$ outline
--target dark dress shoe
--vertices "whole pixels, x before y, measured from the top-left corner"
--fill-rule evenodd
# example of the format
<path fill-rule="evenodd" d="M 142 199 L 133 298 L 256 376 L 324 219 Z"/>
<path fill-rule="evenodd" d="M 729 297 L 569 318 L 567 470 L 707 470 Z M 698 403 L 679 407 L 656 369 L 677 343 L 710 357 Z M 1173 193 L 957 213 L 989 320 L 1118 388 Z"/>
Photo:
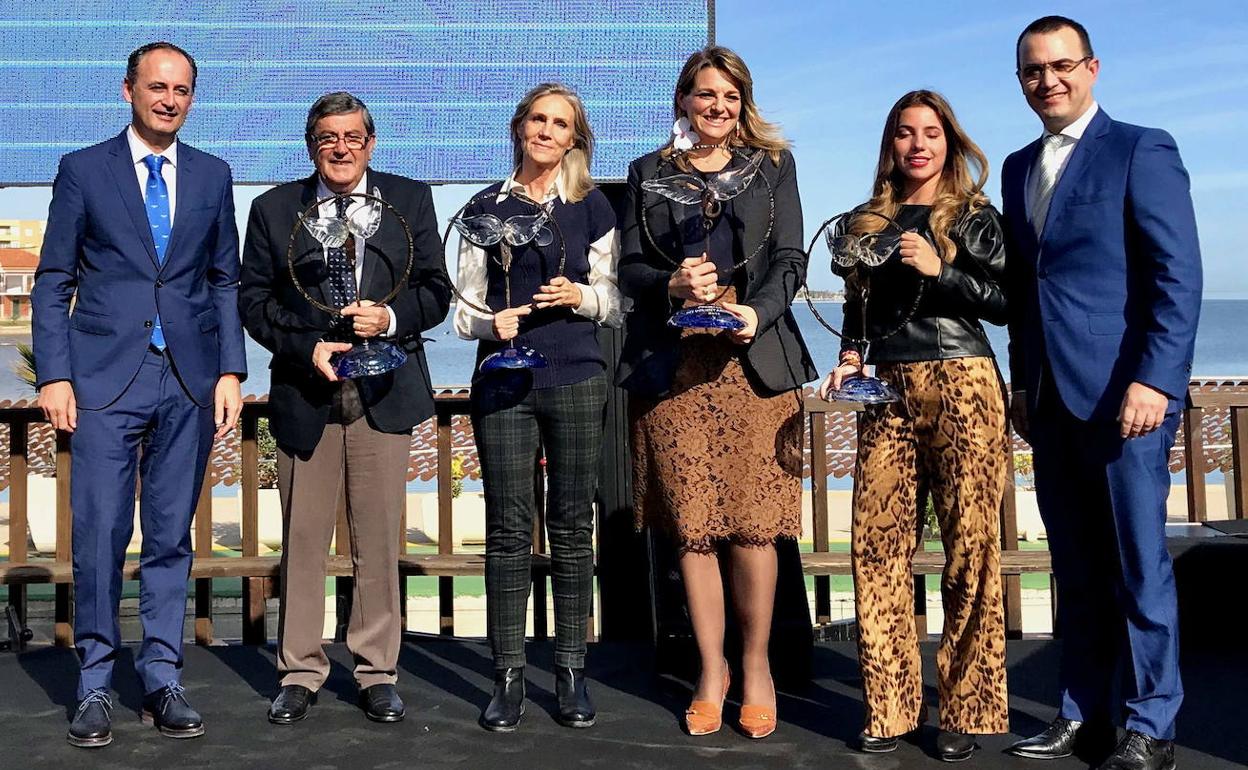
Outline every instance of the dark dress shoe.
<path fill-rule="evenodd" d="M 524 712 L 525 688 L 523 667 L 496 669 L 494 679 L 494 691 L 492 699 L 480 718 L 479 724 L 487 730 L 497 732 L 510 732 L 516 729 Z"/>
<path fill-rule="evenodd" d="M 950 762 L 959 762 L 970 758 L 979 747 L 974 736 L 962 733 L 941 730 L 936 739 L 936 754 L 941 761 Z"/>
<path fill-rule="evenodd" d="M 875 737 L 863 732 L 858 737 L 858 750 L 865 753 L 888 753 L 896 750 L 899 744 L 899 738 L 895 736 L 885 738 Z"/>
<path fill-rule="evenodd" d="M 293 724 L 307 718 L 311 705 L 315 702 L 316 694 L 308 688 L 300 685 L 286 685 L 281 687 L 279 692 L 273 701 L 268 712 L 268 719 L 272 724 L 286 725 Z"/>
<path fill-rule="evenodd" d="M 360 690 L 360 703 L 368 719 L 377 722 L 390 723 L 402 721 L 405 716 L 405 708 L 394 684 L 377 684 Z"/>
<path fill-rule="evenodd" d="M 201 717 L 190 705 L 185 696 L 185 689 L 177 682 L 171 682 L 164 687 L 145 696 L 143 702 L 143 720 L 155 725 L 162 734 L 169 737 L 182 739 L 202 736 L 205 731 Z"/>
<path fill-rule="evenodd" d="M 97 748 L 106 746 L 112 742 L 110 713 L 112 705 L 108 691 L 97 689 L 89 692 L 79 704 L 71 723 L 66 740 L 73 746 L 85 748 Z"/>
<path fill-rule="evenodd" d="M 584 669 L 561 668 L 556 668 L 556 693 L 558 705 L 557 722 L 565 727 L 586 728 L 593 726 L 596 720 L 596 712 L 589 695 Z"/>
<path fill-rule="evenodd" d="M 1173 741 L 1158 739 L 1133 730 L 1128 730 L 1121 742 L 1105 762 L 1100 765 L 1098 770 L 1174 770 L 1175 766 Z"/>
<path fill-rule="evenodd" d="M 1099 761 L 1112 751 L 1116 742 L 1116 730 L 1111 724 L 1103 722 L 1084 722 L 1058 717 L 1041 734 L 1016 742 L 1006 749 L 1006 753 L 1026 758 L 1039 759 L 1056 759 L 1069 757 L 1077 753 Z"/>

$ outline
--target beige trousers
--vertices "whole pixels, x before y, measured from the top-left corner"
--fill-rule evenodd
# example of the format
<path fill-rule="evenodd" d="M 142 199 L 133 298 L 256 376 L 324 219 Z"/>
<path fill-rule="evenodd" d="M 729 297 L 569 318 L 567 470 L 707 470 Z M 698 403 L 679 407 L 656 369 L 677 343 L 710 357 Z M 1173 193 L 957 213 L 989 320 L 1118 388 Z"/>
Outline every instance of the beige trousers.
<path fill-rule="evenodd" d="M 282 685 L 302 685 L 316 692 L 328 677 L 330 663 L 322 648 L 327 557 L 336 522 L 337 506 L 344 478 L 346 483 L 347 519 L 353 563 L 354 593 L 346 641 L 355 662 L 354 676 L 360 688 L 396 682 L 400 632 L 399 527 L 405 505 L 405 484 L 409 462 L 410 434 L 388 434 L 373 429 L 363 417 L 348 424 L 327 423 L 322 439 L 309 457 L 289 454 L 279 447 L 277 460 L 278 482 L 284 519 L 280 614 L 277 663 Z"/>

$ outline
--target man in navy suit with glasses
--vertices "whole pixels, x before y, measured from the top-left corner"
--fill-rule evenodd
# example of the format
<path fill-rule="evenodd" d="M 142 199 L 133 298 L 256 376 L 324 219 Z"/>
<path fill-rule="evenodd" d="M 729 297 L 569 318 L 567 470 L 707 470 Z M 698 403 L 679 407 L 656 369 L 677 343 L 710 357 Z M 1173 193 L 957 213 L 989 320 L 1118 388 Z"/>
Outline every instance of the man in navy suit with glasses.
<path fill-rule="evenodd" d="M 145 44 L 130 55 L 121 93 L 132 108 L 132 122 L 116 138 L 63 156 L 54 184 L 46 234 L 32 295 L 33 336 L 40 407 L 55 428 L 72 434 L 71 492 L 76 644 L 81 666 L 77 707 L 67 736 L 71 745 L 90 748 L 110 744 L 111 674 L 121 645 L 118 611 L 126 549 L 132 535 L 136 478 L 141 479 L 140 615 L 144 638 L 134 662 L 144 690 L 144 717 L 169 737 L 188 738 L 204 734 L 202 719 L 188 703 L 180 681 L 187 582 L 192 560 L 190 526 L 212 443 L 233 429 L 241 408 L 240 383 L 247 371 L 237 300 L 239 262 L 230 170 L 226 163 L 176 139 L 194 99 L 196 67 L 191 55 L 169 42 Z"/>
<path fill-rule="evenodd" d="M 1188 176 L 1170 134 L 1112 120 L 1091 95 L 1100 69 L 1086 30 L 1074 20 L 1052 15 L 1031 23 L 1020 36 L 1016 47 L 1018 78 L 1027 102 L 1043 123 L 1043 136 L 1006 158 L 1001 187 L 1009 253 L 1011 408 L 1015 429 L 1032 443 L 1038 504 L 1046 526 L 1058 593 L 1056 627 L 1062 638 L 1061 703 L 1056 720 L 1041 734 L 1012 745 L 1010 754 L 1047 760 L 1079 752 L 1105 770 L 1167 770 L 1174 767 L 1174 723 L 1183 694 L 1179 673 L 1177 600 L 1172 565 L 1165 543 L 1168 461 L 1190 378 L 1202 289 L 1201 260 Z M 1125 716 L 1126 734 L 1118 741 L 1114 723 Z"/>

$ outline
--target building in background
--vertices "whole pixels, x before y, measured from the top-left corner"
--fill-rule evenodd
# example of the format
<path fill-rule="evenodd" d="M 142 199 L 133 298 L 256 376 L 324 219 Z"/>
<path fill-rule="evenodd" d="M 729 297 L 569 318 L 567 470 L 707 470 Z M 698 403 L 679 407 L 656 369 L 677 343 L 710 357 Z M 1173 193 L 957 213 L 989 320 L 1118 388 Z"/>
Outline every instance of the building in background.
<path fill-rule="evenodd" d="M 31 316 L 30 295 L 39 258 L 37 249 L 33 250 L 0 247 L 0 322 L 8 321 L 29 320 Z"/>
<path fill-rule="evenodd" d="M 37 255 L 42 246 L 46 225 L 46 220 L 30 220 L 0 219 L 0 249 L 22 249 Z"/>

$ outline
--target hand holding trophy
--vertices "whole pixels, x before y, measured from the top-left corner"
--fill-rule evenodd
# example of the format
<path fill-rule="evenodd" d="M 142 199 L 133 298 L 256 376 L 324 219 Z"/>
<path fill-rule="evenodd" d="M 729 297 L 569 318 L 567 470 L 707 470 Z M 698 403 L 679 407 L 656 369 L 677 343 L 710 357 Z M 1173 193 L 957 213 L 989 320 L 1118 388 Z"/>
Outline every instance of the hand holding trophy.
<path fill-rule="evenodd" d="M 890 217 L 882 213 L 862 209 L 836 215 L 824 222 L 816 232 L 807 250 L 809 256 L 817 242 L 823 235 L 832 258 L 832 272 L 845 279 L 845 296 L 855 298 L 859 316 L 845 319 L 846 327 L 859 331 L 848 334 L 828 323 L 822 316 L 806 291 L 806 300 L 816 320 L 833 334 L 858 347 L 856 364 L 845 366 L 838 388 L 829 386 L 820 391 L 828 401 L 845 401 L 869 404 L 887 403 L 899 400 L 900 395 L 888 382 L 865 374 L 864 366 L 870 344 L 892 336 L 905 327 L 913 317 L 922 298 L 925 282 L 919 281 L 911 307 L 884 332 L 868 339 L 868 306 L 873 271 L 891 259 L 897 256 L 905 230 Z"/>
<path fill-rule="evenodd" d="M 301 213 L 291 234 L 287 255 L 287 263 L 293 283 L 302 296 L 315 307 L 338 318 L 334 329 L 353 340 L 351 349 L 334 355 L 330 362 L 337 377 L 351 379 L 382 374 L 402 366 L 408 357 L 401 348 L 390 341 L 359 337 L 352 330 L 351 318 L 342 313 L 346 307 L 356 305 L 384 305 L 393 299 L 407 282 L 414 260 L 414 245 L 409 227 L 396 209 L 381 198 L 379 189 L 374 188 L 372 194 L 353 193 L 330 196 L 313 202 Z M 396 219 L 406 237 L 407 253 L 401 277 L 385 296 L 371 302 L 359 296 L 356 272 L 358 244 L 375 236 L 386 214 Z M 325 250 L 326 269 L 323 290 L 325 302 L 313 296 L 300 281 L 295 266 L 298 257 L 297 244 L 301 225 Z M 322 206 L 332 203 L 336 214 L 332 216 L 319 216 Z"/>
<path fill-rule="evenodd" d="M 744 162 L 704 176 L 688 173 L 678 173 L 664 177 L 657 176 L 668 164 L 677 164 L 682 154 L 706 148 L 710 145 L 696 145 L 686 150 L 677 150 L 656 169 L 656 178 L 642 181 L 640 185 L 643 191 L 655 194 L 681 206 L 699 206 L 702 247 L 699 267 L 713 264 L 710 258 L 710 234 L 723 210 L 723 204 L 744 193 L 757 178 L 761 177 L 767 186 L 770 205 L 768 227 L 757 247 L 729 271 L 728 279 L 765 246 L 774 223 L 774 196 L 769 180 L 758 172 L 767 153 L 755 150 L 751 156 L 740 149 L 732 150 L 733 155 Z M 730 283 L 717 291 L 709 289 L 699 304 L 679 310 L 670 317 L 668 325 L 680 328 L 702 328 L 738 330 L 746 326 L 740 317 L 715 304 L 726 293 Z M 685 267 L 689 260 L 675 258 L 665 252 L 654 240 L 647 220 L 649 207 L 643 206 L 642 227 L 654 248 L 670 262 L 675 271 Z"/>
<path fill-rule="evenodd" d="M 452 218 L 443 236 L 444 251 L 452 226 L 467 241 L 480 248 L 491 251 L 491 256 L 502 270 L 504 283 L 504 310 L 498 311 L 479 305 L 464 297 L 456 286 L 451 285 L 457 299 L 478 312 L 507 320 L 507 329 L 513 333 L 506 337 L 507 347 L 486 357 L 478 368 L 483 373 L 505 369 L 545 368 L 549 363 L 543 354 L 527 345 L 517 344 L 512 326 L 519 316 L 529 313 L 513 312 L 510 278 L 515 249 L 531 245 L 540 249 L 554 244 L 558 224 L 551 212 L 551 204 L 540 204 L 514 188 L 507 194 L 533 207 L 535 213 L 511 216 L 504 220 L 491 213 L 464 216 L 465 211 L 480 201 L 494 197 L 497 193 L 485 193 L 470 200 Z M 560 232 L 559 237 L 560 257 L 554 278 L 562 276 L 566 263 L 566 245 Z M 532 310 L 533 305 L 524 305 L 524 309 Z M 497 246 L 497 254 L 492 253 Z"/>

